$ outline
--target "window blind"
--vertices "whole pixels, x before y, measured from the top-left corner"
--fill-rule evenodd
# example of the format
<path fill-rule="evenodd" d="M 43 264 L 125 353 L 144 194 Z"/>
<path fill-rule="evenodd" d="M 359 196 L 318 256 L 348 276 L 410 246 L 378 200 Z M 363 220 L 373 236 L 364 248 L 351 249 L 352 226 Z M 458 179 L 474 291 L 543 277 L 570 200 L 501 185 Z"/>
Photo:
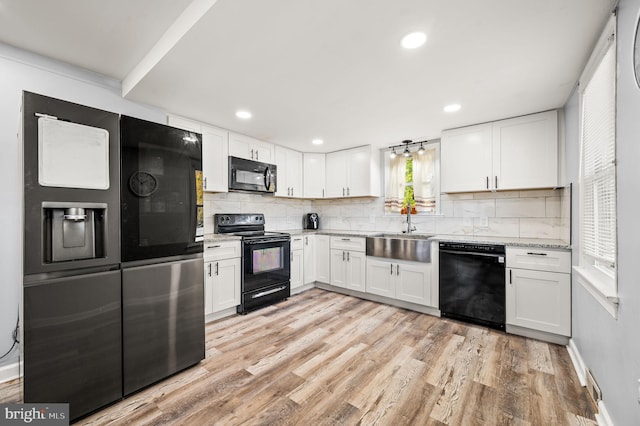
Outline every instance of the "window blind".
<path fill-rule="evenodd" d="M 612 36 L 600 63 L 596 66 L 591 77 L 582 89 L 581 158 L 581 192 L 582 206 L 581 237 L 582 253 L 596 267 L 615 270 L 616 252 L 616 176 L 615 153 L 615 109 L 616 53 L 614 36 Z"/>

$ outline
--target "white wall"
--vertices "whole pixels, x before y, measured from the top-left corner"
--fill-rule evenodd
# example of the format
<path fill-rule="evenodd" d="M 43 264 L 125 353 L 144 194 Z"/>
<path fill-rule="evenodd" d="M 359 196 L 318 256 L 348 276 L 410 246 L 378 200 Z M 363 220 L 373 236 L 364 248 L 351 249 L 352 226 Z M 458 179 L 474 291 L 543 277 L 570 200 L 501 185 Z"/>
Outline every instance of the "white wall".
<path fill-rule="evenodd" d="M 640 373 L 640 282 L 639 278 L 640 230 L 638 223 L 638 213 L 640 209 L 640 174 L 638 167 L 640 156 L 640 119 L 640 91 L 635 82 L 633 74 L 633 40 L 635 36 L 635 25 L 640 9 L 640 0 L 620 0 L 618 11 L 618 26 L 617 133 L 618 279 L 618 287 L 620 302 L 617 320 L 610 316 L 604 309 L 574 278 L 572 292 L 573 309 L 572 314 L 573 339 L 587 367 L 591 369 L 602 391 L 608 413 L 616 425 L 640 425 L 639 383 Z M 579 141 L 578 96 L 574 93 L 566 106 L 567 173 L 570 180 L 577 182 L 579 163 Z M 574 197 L 573 235 L 577 243 L 578 229 L 578 199 Z M 574 251 L 574 264 L 578 261 Z"/>
<path fill-rule="evenodd" d="M 20 123 L 22 90 L 29 91 L 105 110 L 134 116 L 152 121 L 165 122 L 166 114 L 159 109 L 130 102 L 121 98 L 119 83 L 101 76 L 0 44 L 0 145 L 1 149 L 0 162 L 0 197 L 2 204 L 0 211 L 0 269 L 1 273 L 0 288 L 0 356 L 12 345 L 11 334 L 15 326 L 18 313 L 18 305 L 21 297 L 22 279 L 22 148 L 17 137 Z M 11 357 L 0 361 L 0 367 L 17 361 L 19 351 L 14 351 Z"/>

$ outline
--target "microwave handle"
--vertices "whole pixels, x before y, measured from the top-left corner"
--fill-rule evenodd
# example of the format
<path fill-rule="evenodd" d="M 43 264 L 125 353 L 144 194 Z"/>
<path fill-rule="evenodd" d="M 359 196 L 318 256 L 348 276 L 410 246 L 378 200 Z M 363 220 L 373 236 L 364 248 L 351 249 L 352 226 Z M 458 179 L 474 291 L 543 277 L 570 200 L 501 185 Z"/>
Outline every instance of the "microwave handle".
<path fill-rule="evenodd" d="M 264 181 L 266 190 L 269 190 L 270 185 L 271 181 L 271 176 L 270 169 L 268 166 L 265 168 L 264 177 Z"/>

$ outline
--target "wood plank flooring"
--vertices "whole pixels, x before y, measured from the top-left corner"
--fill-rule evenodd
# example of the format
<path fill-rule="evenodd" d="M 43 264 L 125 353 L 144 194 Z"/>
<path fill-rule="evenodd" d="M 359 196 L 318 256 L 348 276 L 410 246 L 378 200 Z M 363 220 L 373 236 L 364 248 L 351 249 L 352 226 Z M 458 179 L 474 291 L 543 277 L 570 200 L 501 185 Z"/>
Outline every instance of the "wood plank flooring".
<path fill-rule="evenodd" d="M 361 425 L 596 425 L 594 408 L 578 381 L 565 348 L 454 321 L 435 317 L 317 289 L 312 289 L 278 304 L 246 315 L 228 318 L 206 325 L 206 358 L 198 365 L 115 404 L 79 422 L 84 425 L 126 424 L 137 425 Z M 0 392 L 0 402 L 11 400 L 7 384 Z"/>

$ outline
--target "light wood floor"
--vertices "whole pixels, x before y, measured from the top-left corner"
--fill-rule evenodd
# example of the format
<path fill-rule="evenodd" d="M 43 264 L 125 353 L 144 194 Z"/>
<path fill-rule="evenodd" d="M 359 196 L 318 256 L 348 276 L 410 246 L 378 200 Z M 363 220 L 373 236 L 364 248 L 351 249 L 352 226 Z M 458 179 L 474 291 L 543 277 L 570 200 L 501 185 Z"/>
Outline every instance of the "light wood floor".
<path fill-rule="evenodd" d="M 595 425 L 594 408 L 578 381 L 565 348 L 454 321 L 443 319 L 317 289 L 312 289 L 279 304 L 242 316 L 235 316 L 209 324 L 206 329 L 207 357 L 200 364 L 78 422 L 87 425 L 119 424 L 150 425 L 169 424 L 192 425 L 357 425 Z M 6 386 L 0 393 L 0 402 L 11 400 L 11 390 Z"/>

